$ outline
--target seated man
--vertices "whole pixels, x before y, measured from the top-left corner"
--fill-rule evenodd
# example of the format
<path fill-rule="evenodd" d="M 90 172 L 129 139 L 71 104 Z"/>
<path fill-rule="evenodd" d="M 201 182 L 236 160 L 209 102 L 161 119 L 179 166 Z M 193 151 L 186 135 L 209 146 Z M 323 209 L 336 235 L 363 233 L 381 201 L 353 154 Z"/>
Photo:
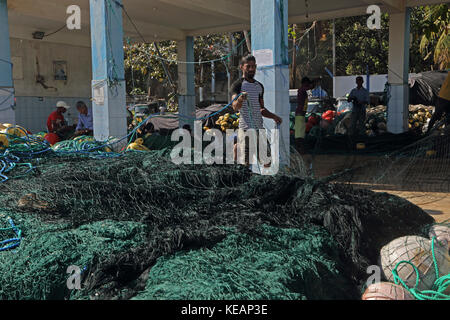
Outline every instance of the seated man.
<path fill-rule="evenodd" d="M 86 106 L 86 104 L 82 101 L 78 101 L 76 105 L 77 110 L 80 114 L 79 116 L 79 120 L 77 126 L 75 130 L 75 136 L 89 135 L 93 135 L 93 119 L 92 110 Z"/>
<path fill-rule="evenodd" d="M 63 115 L 70 107 L 63 101 L 59 101 L 56 106 L 56 110 L 50 114 L 47 120 L 47 128 L 49 133 L 54 133 L 58 135 L 62 139 L 66 138 L 67 135 L 73 130 L 73 126 L 68 126 L 65 120 Z"/>

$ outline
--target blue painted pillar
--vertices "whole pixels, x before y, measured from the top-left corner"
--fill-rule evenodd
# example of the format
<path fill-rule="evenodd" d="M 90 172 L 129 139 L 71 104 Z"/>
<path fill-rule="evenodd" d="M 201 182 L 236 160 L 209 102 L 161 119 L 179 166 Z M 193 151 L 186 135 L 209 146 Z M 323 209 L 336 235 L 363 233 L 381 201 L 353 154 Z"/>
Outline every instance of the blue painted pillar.
<path fill-rule="evenodd" d="M 278 138 L 280 159 L 280 165 L 289 165 L 289 151 L 290 147 L 289 128 L 289 115 L 290 111 L 289 96 L 289 69 L 288 46 L 288 0 L 251 0 L 251 28 L 252 52 L 257 61 L 257 72 L 255 78 L 263 84 L 265 89 L 264 98 L 266 108 L 283 119 Z M 275 122 L 271 119 L 264 118 L 264 127 L 270 130 L 274 129 L 276 126 Z"/>
<path fill-rule="evenodd" d="M 91 43 L 92 45 L 92 67 L 93 75 L 92 86 L 94 135 L 97 140 L 107 140 L 110 136 L 119 137 L 124 137 L 127 133 L 126 110 L 126 92 L 124 70 L 123 33 L 122 8 L 122 0 L 90 0 Z"/>
<path fill-rule="evenodd" d="M 14 97 L 14 91 L 12 69 L 13 66 L 11 61 L 10 44 L 9 30 L 8 17 L 7 0 L 0 0 L 0 123 L 6 123 L 15 124 Z"/>
<path fill-rule="evenodd" d="M 191 119 L 195 118 L 195 82 L 194 63 L 180 63 L 178 66 L 178 76 L 179 80 L 178 89 L 179 95 L 178 99 L 179 103 L 179 112 L 180 116 L 179 121 L 180 128 L 187 124 L 188 124 L 193 131 L 195 122 Z M 185 40 L 177 42 L 178 59 L 179 61 L 194 62 L 194 38 L 191 36 L 187 36 Z"/>

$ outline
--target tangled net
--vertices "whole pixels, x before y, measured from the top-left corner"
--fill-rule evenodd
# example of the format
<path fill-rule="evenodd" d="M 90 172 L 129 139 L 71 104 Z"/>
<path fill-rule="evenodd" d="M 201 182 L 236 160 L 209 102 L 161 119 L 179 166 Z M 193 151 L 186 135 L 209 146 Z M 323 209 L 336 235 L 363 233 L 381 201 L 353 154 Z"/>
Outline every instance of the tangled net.
<path fill-rule="evenodd" d="M 23 242 L 17 250 L 1 253 L 2 265 L 15 266 L 15 273 L 2 272 L 2 289 L 0 298 L 9 299 L 19 298 L 124 299 L 137 298 L 160 299 L 249 298 L 312 299 L 357 298 L 367 277 L 367 266 L 377 264 L 380 247 L 398 237 L 408 235 L 423 235 L 424 226 L 432 224 L 434 220 L 419 208 L 405 200 L 388 194 L 353 188 L 285 173 L 274 176 L 256 176 L 241 166 L 173 165 L 167 149 L 159 152 L 131 153 L 112 159 L 99 160 L 76 156 L 39 159 L 39 169 L 30 176 L 3 184 L 0 201 L 5 213 L 25 225 Z M 64 289 L 68 265 L 85 266 L 87 271 L 82 274 L 83 290 L 71 293 Z M 209 272 L 197 274 L 189 285 L 182 281 L 186 274 L 195 272 L 195 268 Z M 39 290 L 31 279 L 33 272 L 41 269 Z M 105 237 L 100 230 L 104 221 L 111 221 Z M 47 252 L 62 252 L 43 264 Z M 247 252 L 246 259 L 239 260 L 238 252 Z M 226 274 L 233 278 L 236 284 L 231 286 Z M 257 270 L 252 277 L 243 270 Z M 167 273 L 175 266 L 180 270 L 175 273 Z M 59 266 L 49 273 L 51 263 Z M 214 295 L 208 286 L 219 289 Z M 124 239 L 129 239 L 129 243 L 119 245 Z M 186 272 L 189 263 L 194 268 Z M 180 284 L 171 286 L 170 281 Z"/>

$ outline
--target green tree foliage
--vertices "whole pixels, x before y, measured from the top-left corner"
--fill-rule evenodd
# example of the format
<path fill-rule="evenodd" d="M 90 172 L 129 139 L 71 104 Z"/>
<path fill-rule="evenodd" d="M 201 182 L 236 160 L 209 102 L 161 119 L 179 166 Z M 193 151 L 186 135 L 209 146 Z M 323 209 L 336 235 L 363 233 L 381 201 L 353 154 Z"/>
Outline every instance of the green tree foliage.
<path fill-rule="evenodd" d="M 367 26 L 368 15 L 336 19 L 336 75 L 341 76 L 347 75 L 366 74 L 368 69 L 371 74 L 384 74 L 388 72 L 389 28 L 389 14 L 382 14 L 381 30 L 370 30 Z M 449 68 L 450 57 L 449 53 L 450 41 L 450 16 L 447 3 L 442 5 L 416 7 L 411 10 L 411 35 L 410 58 L 410 71 L 415 73 L 432 70 Z M 290 26 L 289 31 L 290 45 L 292 49 L 292 40 L 296 40 L 296 67 L 297 82 L 290 86 L 294 88 L 299 86 L 299 79 L 305 75 L 313 78 L 323 77 L 322 86 L 331 91 L 332 81 L 325 69 L 333 70 L 332 49 L 332 21 L 321 21 L 312 29 L 312 23 L 298 24 L 296 30 Z"/>
<path fill-rule="evenodd" d="M 345 75 L 366 74 L 368 70 L 372 74 L 380 74 L 387 73 L 388 69 L 388 55 L 389 33 L 389 18 L 387 14 L 382 14 L 381 30 L 370 30 L 367 26 L 367 16 L 352 17 L 336 20 L 336 70 L 337 75 Z"/>
<path fill-rule="evenodd" d="M 163 59 L 159 58 L 154 44 L 138 43 L 128 43 L 124 46 L 125 56 L 125 68 L 127 83 L 127 93 L 131 95 L 142 94 L 147 94 L 147 88 L 156 82 L 160 83 L 170 92 L 176 91 L 178 74 L 178 58 L 176 41 L 164 41 L 157 44 Z M 209 35 L 203 36 L 195 37 L 194 46 L 194 61 L 203 61 L 220 60 L 215 62 L 215 72 L 226 72 L 225 62 L 228 63 L 228 56 L 232 59 L 235 52 L 230 55 L 228 48 L 228 42 L 229 40 L 227 35 Z M 202 86 L 211 80 L 211 67 L 210 63 L 204 63 L 202 64 L 195 64 L 196 86 Z M 232 36 L 236 44 L 245 45 L 243 34 L 237 33 Z M 164 62 L 172 80 L 173 88 L 163 67 Z M 200 76 L 203 67 L 203 77 Z"/>
<path fill-rule="evenodd" d="M 419 24 L 422 34 L 420 38 L 420 44 L 419 51 L 427 62 L 431 60 L 434 64 L 434 67 L 440 69 L 446 69 L 450 67 L 450 55 L 449 51 L 450 45 L 450 16 L 448 4 L 441 4 L 443 5 L 421 7 L 420 16 L 422 23 Z"/>
<path fill-rule="evenodd" d="M 127 81 L 127 93 L 132 95 L 141 94 L 146 94 L 152 80 L 162 83 L 169 88 L 170 84 L 164 70 L 163 63 L 165 63 L 172 79 L 176 79 L 177 65 L 174 61 L 177 59 L 176 42 L 172 41 L 165 41 L 158 44 L 162 59 L 173 60 L 171 61 L 164 61 L 159 58 L 156 48 L 154 44 L 138 43 L 128 43 L 124 46 L 125 58 L 125 73 Z"/>
<path fill-rule="evenodd" d="M 336 19 L 336 75 L 340 76 L 345 75 L 366 74 L 368 70 L 372 74 L 383 74 L 388 73 L 389 14 L 382 14 L 381 30 L 369 30 L 367 26 L 368 15 Z M 448 4 L 412 8 L 411 13 L 411 29 L 410 72 L 419 72 L 437 69 L 449 68 L 450 29 Z M 295 29 L 290 25 L 289 32 L 289 45 L 291 62 L 296 61 L 296 83 L 291 82 L 292 89 L 297 87 L 302 76 L 323 77 L 322 86 L 330 90 L 333 82 L 325 69 L 333 70 L 332 47 L 332 21 L 319 21 L 312 28 L 312 23 L 298 24 Z M 158 44 L 163 58 L 171 61 L 165 61 L 175 89 L 171 87 L 161 61 L 153 44 L 126 43 L 125 48 L 125 63 L 128 94 L 146 94 L 148 87 L 160 83 L 164 86 L 168 94 L 176 90 L 177 78 L 177 47 L 175 41 L 165 41 Z M 207 35 L 195 38 L 194 47 L 195 61 L 205 61 L 223 58 L 229 56 L 229 35 Z M 215 63 L 215 72 L 227 72 L 227 67 L 234 79 L 238 71 L 234 57 L 248 51 L 243 34 L 239 32 L 232 35 L 235 45 L 241 44 L 242 48 L 233 52 L 229 59 Z M 211 68 L 209 64 L 195 64 L 196 86 L 204 86 L 211 81 Z"/>

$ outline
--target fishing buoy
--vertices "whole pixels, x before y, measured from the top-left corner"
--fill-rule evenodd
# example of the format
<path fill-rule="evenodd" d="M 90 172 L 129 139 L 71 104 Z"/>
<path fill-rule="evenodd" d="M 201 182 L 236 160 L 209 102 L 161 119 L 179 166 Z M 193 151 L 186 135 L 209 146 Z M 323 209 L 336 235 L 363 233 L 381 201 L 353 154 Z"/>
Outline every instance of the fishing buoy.
<path fill-rule="evenodd" d="M 49 142 L 51 146 L 52 146 L 58 142 L 60 141 L 60 139 L 58 135 L 53 133 L 49 133 L 47 134 L 46 134 L 44 138 Z"/>
<path fill-rule="evenodd" d="M 22 137 L 26 136 L 26 132 L 27 133 L 25 129 L 21 127 L 17 126 L 18 127 L 8 127 L 5 132 L 6 134 L 17 137 Z"/>
<path fill-rule="evenodd" d="M 364 143 L 357 143 L 356 147 L 357 149 L 358 150 L 362 150 L 366 148 L 364 147 L 366 147 Z"/>
<path fill-rule="evenodd" d="M 426 156 L 429 157 L 431 157 L 436 155 L 436 151 L 434 150 L 429 150 L 426 152 Z"/>
<path fill-rule="evenodd" d="M 415 300 L 413 296 L 405 289 L 401 286 L 393 283 L 387 282 L 380 282 L 371 285 L 366 289 L 362 297 L 362 300 Z"/>
<path fill-rule="evenodd" d="M 380 265 L 384 276 L 389 282 L 394 282 L 394 276 L 392 271 L 396 268 L 398 275 L 409 288 L 414 288 L 416 285 L 417 275 L 413 265 L 418 271 L 419 279 L 417 289 L 421 291 L 426 290 L 431 290 L 436 279 L 435 264 L 434 266 L 433 255 L 431 249 L 431 240 L 417 236 L 407 236 L 393 240 L 382 248 L 380 254 Z M 439 272 L 439 277 L 446 275 L 450 272 L 450 258 L 447 251 L 440 246 L 434 245 L 434 254 L 436 259 Z M 398 264 L 402 261 L 406 261 L 409 263 L 404 263 Z"/>
<path fill-rule="evenodd" d="M 433 225 L 430 229 L 429 234 L 430 239 L 432 239 L 436 236 L 437 244 L 441 246 L 442 246 L 448 250 L 450 250 L 450 227 L 446 225 L 439 224 L 435 224 L 437 225 Z"/>

